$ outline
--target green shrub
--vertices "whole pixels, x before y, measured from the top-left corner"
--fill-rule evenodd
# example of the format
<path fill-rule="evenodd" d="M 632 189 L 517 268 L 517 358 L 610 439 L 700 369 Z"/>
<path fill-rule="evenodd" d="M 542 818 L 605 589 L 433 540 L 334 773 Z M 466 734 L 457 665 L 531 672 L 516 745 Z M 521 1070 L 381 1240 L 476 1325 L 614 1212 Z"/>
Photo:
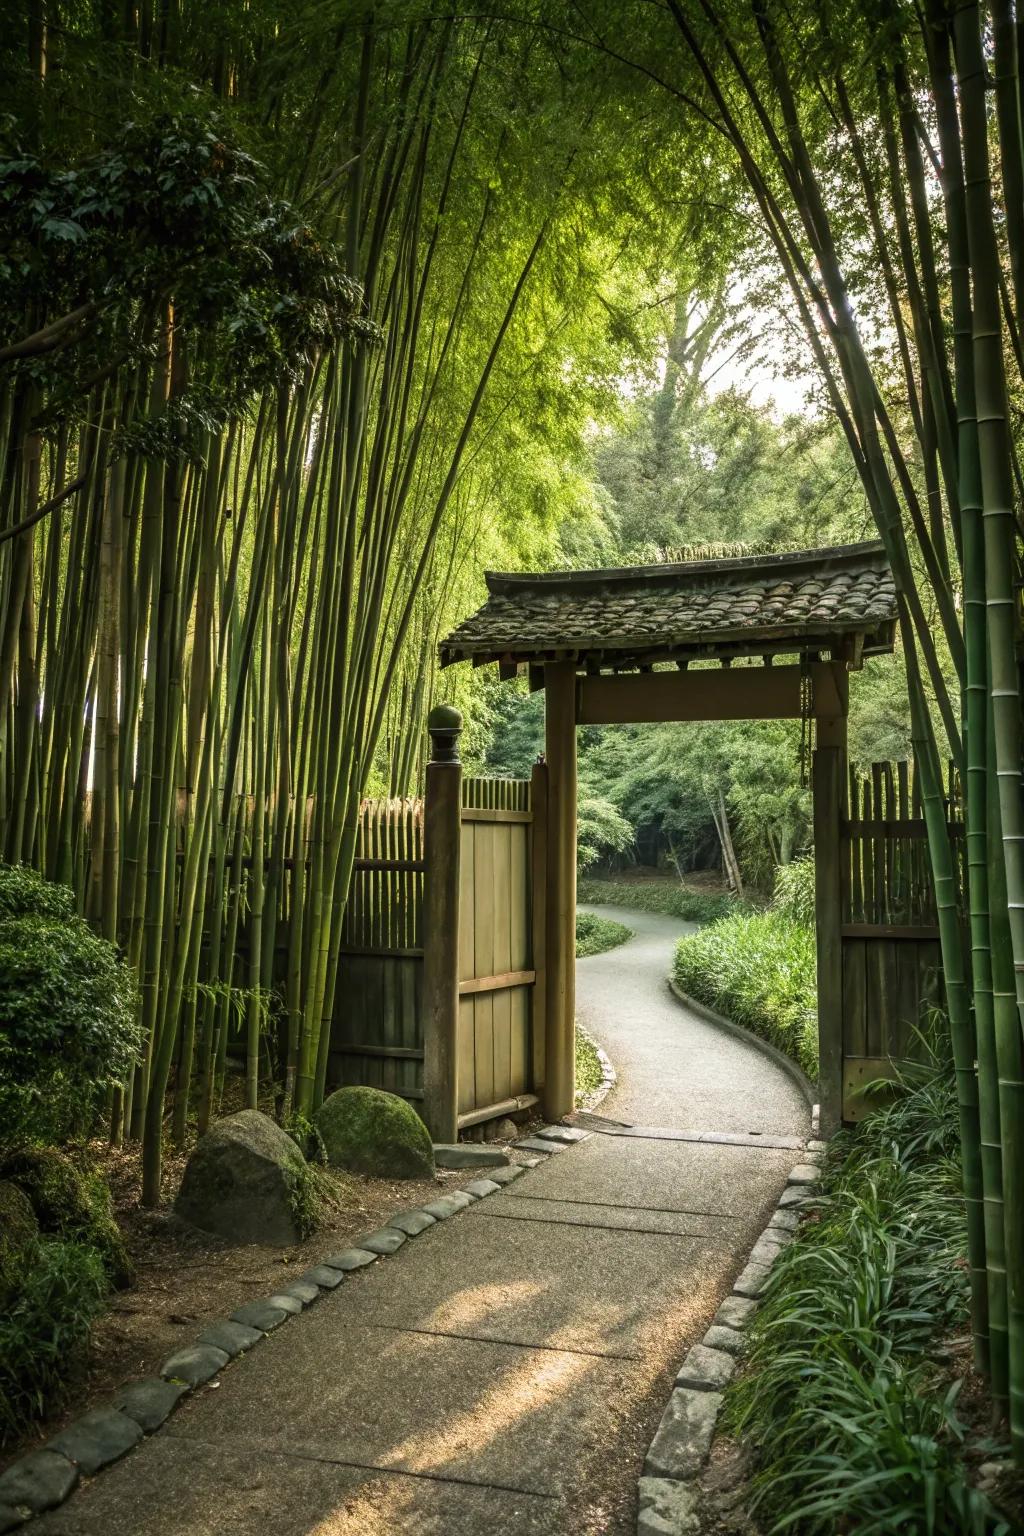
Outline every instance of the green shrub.
<path fill-rule="evenodd" d="M 0 1445 L 21 1436 L 32 1422 L 44 1417 L 61 1403 L 68 1379 L 88 1339 L 93 1320 L 101 1310 L 108 1285 L 101 1256 L 88 1245 L 48 1238 L 34 1238 L 20 1249 L 17 1263 L 11 1265 L 6 1278 L 6 1294 L 0 1294 Z"/>
<path fill-rule="evenodd" d="M 119 958 L 114 947 L 99 937 L 74 913 L 72 893 L 63 887 L 50 885 L 26 868 L 0 865 L 0 1139 L 9 1144 L 25 1136 L 56 1141 L 86 1126 L 100 1089 L 125 1078 L 138 1057 L 141 1030 L 134 974 Z"/>
<path fill-rule="evenodd" d="M 767 1533 L 797 1530 L 809 1536 L 825 1536 L 838 1530 L 884 1533 L 933 1532 L 937 1536 L 1008 1531 L 986 1498 L 970 1486 L 962 1454 L 966 1431 L 956 1411 L 960 1384 L 936 1358 L 935 1343 L 945 1332 L 969 1328 L 965 1206 L 961 1190 L 955 1089 L 951 1069 L 935 1063 L 919 1070 L 905 1095 L 832 1143 L 817 1212 L 777 1261 L 749 1337 L 749 1367 L 727 1394 L 727 1424 L 753 1450 L 757 1463 L 752 1510 Z"/>
<path fill-rule="evenodd" d="M 681 939 L 676 948 L 672 977 L 683 992 L 770 1042 L 797 1062 L 813 1082 L 818 1072 L 815 939 L 813 930 L 773 909 L 765 912 L 727 917 Z"/>
<path fill-rule="evenodd" d="M 577 899 L 582 903 L 618 905 L 644 911 L 661 913 L 687 921 L 710 922 L 735 912 L 751 910 L 748 904 L 728 894 L 712 894 L 669 881 L 619 881 L 590 878 L 580 878 L 577 887 Z"/>
<path fill-rule="evenodd" d="M 603 1073 L 602 1064 L 595 1045 L 591 1038 L 577 1025 L 575 1031 L 575 1103 L 579 1105 L 600 1087 L 603 1081 Z"/>
<path fill-rule="evenodd" d="M 82 1244 L 98 1255 L 109 1281 L 119 1287 L 131 1283 L 133 1268 L 122 1236 L 113 1214 L 109 1190 L 99 1174 L 78 1167 L 69 1157 L 55 1149 L 42 1147 L 22 1147 L 9 1152 L 0 1159 L 0 1177 L 16 1186 L 28 1198 L 42 1234 Z"/>
<path fill-rule="evenodd" d="M 793 860 L 787 865 L 780 866 L 776 873 L 774 890 L 771 904 L 772 910 L 812 928 L 815 922 L 815 866 L 813 856 Z"/>
<path fill-rule="evenodd" d="M 632 935 L 632 930 L 625 925 L 592 913 L 576 912 L 576 941 L 575 950 L 576 958 L 584 958 L 605 952 L 627 941 Z"/>

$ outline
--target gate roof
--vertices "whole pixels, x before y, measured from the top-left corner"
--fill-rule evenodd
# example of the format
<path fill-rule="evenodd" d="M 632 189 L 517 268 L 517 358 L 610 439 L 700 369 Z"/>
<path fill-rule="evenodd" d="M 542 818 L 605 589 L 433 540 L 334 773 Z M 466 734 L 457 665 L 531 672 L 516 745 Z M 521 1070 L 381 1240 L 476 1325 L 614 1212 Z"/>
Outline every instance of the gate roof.
<path fill-rule="evenodd" d="M 442 666 L 468 658 L 477 664 L 496 661 L 506 667 L 572 658 L 589 669 L 645 667 L 659 662 L 823 652 L 857 665 L 861 656 L 892 651 L 896 616 L 895 584 L 880 541 L 820 549 L 678 564 L 542 573 L 485 573 L 489 599 L 440 644 Z"/>

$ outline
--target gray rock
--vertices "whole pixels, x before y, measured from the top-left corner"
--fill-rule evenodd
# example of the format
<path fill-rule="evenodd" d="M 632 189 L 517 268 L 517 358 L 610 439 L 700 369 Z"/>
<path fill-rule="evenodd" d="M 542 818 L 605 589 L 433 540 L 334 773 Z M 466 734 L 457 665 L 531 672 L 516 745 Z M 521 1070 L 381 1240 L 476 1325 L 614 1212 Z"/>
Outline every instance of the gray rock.
<path fill-rule="evenodd" d="M 0 1536 L 16 1529 L 25 1523 L 31 1516 L 27 1508 L 20 1510 L 13 1508 L 6 1504 L 0 1504 Z"/>
<path fill-rule="evenodd" d="M 209 1345 L 226 1353 L 229 1357 L 234 1358 L 250 1348 L 264 1336 L 261 1329 L 229 1319 L 215 1321 L 204 1329 L 199 1336 L 198 1344 Z"/>
<path fill-rule="evenodd" d="M 735 1295 L 731 1295 L 723 1301 L 715 1315 L 714 1322 L 732 1329 L 743 1329 L 757 1310 L 758 1304 L 755 1299 Z"/>
<path fill-rule="evenodd" d="M 488 1175 L 489 1180 L 501 1186 L 508 1185 L 522 1176 L 527 1170 L 521 1165 L 513 1164 L 506 1168 L 496 1169 Z"/>
<path fill-rule="evenodd" d="M 501 1186 L 496 1182 L 488 1178 L 480 1178 L 465 1186 L 465 1192 L 470 1194 L 477 1198 L 483 1198 L 498 1191 Z"/>
<path fill-rule="evenodd" d="M 160 1374 L 166 1378 L 184 1382 L 189 1387 L 194 1388 L 210 1380 L 227 1365 L 230 1357 L 225 1351 L 210 1345 L 195 1345 L 177 1351 L 165 1360 L 160 1368 Z"/>
<path fill-rule="evenodd" d="M 114 1408 L 87 1413 L 60 1432 L 49 1442 L 47 1448 L 57 1452 L 76 1464 L 85 1475 L 93 1475 L 103 1467 L 117 1460 L 142 1439 L 142 1429 L 134 1419 Z"/>
<path fill-rule="evenodd" d="M 566 1144 L 562 1142 L 542 1139 L 539 1135 L 533 1135 L 518 1141 L 514 1144 L 517 1150 L 540 1153 L 548 1156 L 566 1150 Z"/>
<path fill-rule="evenodd" d="M 231 1314 L 231 1321 L 268 1333 L 285 1321 L 290 1314 L 288 1310 L 271 1304 L 266 1301 L 257 1301 L 243 1305 Z"/>
<path fill-rule="evenodd" d="M 509 1117 L 502 1117 L 491 1127 L 489 1139 L 492 1142 L 496 1141 L 511 1140 L 520 1134 L 520 1126 Z"/>
<path fill-rule="evenodd" d="M 300 1277 L 285 1288 L 283 1294 L 290 1296 L 300 1301 L 304 1307 L 319 1299 L 320 1289 L 316 1282 Z"/>
<path fill-rule="evenodd" d="M 769 1244 L 781 1249 L 789 1245 L 795 1234 L 795 1227 L 775 1226 L 770 1221 L 759 1237 L 758 1242 Z"/>
<path fill-rule="evenodd" d="M 588 1139 L 590 1133 L 581 1129 L 560 1125 L 547 1125 L 535 1133 L 539 1138 L 569 1145 Z"/>
<path fill-rule="evenodd" d="M 389 1226 L 370 1233 L 356 1240 L 354 1245 L 379 1255 L 389 1255 L 394 1253 L 407 1241 L 407 1233 L 397 1228 Z"/>
<path fill-rule="evenodd" d="M 672 1393 L 644 1463 L 643 1471 L 645 1476 L 685 1479 L 694 1477 L 702 1465 L 710 1448 L 718 1415 L 723 1399 L 720 1393 L 677 1387 Z"/>
<path fill-rule="evenodd" d="M 637 1536 L 700 1536 L 701 1526 L 697 1493 L 692 1485 L 666 1478 L 645 1476 L 638 1481 L 638 1499 Z"/>
<path fill-rule="evenodd" d="M 170 1415 L 188 1389 L 183 1383 L 152 1377 L 138 1380 L 127 1385 L 114 1397 L 112 1406 L 135 1421 L 145 1433 L 153 1433 Z"/>
<path fill-rule="evenodd" d="M 774 1212 L 769 1222 L 769 1229 L 785 1231 L 793 1235 L 798 1228 L 800 1219 L 798 1212 L 794 1210 L 780 1209 Z"/>
<path fill-rule="evenodd" d="M 218 1121 L 199 1141 L 188 1162 L 174 1208 L 177 1215 L 197 1228 L 218 1234 L 232 1242 L 291 1245 L 301 1239 L 293 1208 L 294 1191 L 305 1174 L 305 1159 L 293 1140 L 268 1116 L 249 1108 Z"/>
<path fill-rule="evenodd" d="M 425 1211 L 416 1209 L 398 1213 L 390 1219 L 387 1225 L 401 1231 L 408 1237 L 416 1236 L 436 1224 L 436 1218 L 430 1215 Z"/>
<path fill-rule="evenodd" d="M 806 1186 L 796 1185 L 790 1185 L 785 1188 L 779 1200 L 779 1209 L 788 1209 L 802 1205 L 812 1198 L 812 1193 Z"/>
<path fill-rule="evenodd" d="M 733 1289 L 734 1293 L 743 1297 L 757 1299 L 762 1295 L 766 1286 L 770 1271 L 770 1265 L 765 1263 L 752 1261 L 748 1263 L 734 1284 Z"/>
<path fill-rule="evenodd" d="M 813 1186 L 820 1183 L 820 1169 L 814 1164 L 805 1162 L 794 1167 L 789 1174 L 787 1181 L 788 1186 Z"/>
<path fill-rule="evenodd" d="M 427 1205 L 423 1209 L 437 1220 L 445 1220 L 473 1203 L 472 1197 L 461 1191 L 454 1191 Z"/>
<path fill-rule="evenodd" d="M 782 1243 L 766 1238 L 762 1235 L 757 1241 L 749 1254 L 748 1267 L 759 1266 L 769 1270 L 784 1247 Z"/>
<path fill-rule="evenodd" d="M 46 1448 L 19 1459 L 0 1477 L 0 1502 L 16 1509 L 23 1507 L 36 1514 L 57 1506 L 66 1499 L 78 1481 L 79 1469 L 64 1456 Z"/>
<path fill-rule="evenodd" d="M 676 1379 L 676 1386 L 703 1391 L 722 1391 L 731 1379 L 736 1367 L 735 1357 L 726 1352 L 698 1343 L 690 1348 Z"/>
<path fill-rule="evenodd" d="M 702 1341 L 705 1346 L 712 1349 L 724 1351 L 732 1355 L 737 1356 L 743 1351 L 744 1341 L 742 1333 L 731 1327 L 718 1324 L 713 1324 L 707 1331 Z"/>
<path fill-rule="evenodd" d="M 822 1153 L 827 1150 L 827 1142 L 816 1139 L 812 1139 L 807 1142 L 806 1146 L 808 1152 Z"/>
<path fill-rule="evenodd" d="M 333 1290 L 343 1282 L 343 1275 L 341 1271 L 326 1264 L 320 1264 L 305 1272 L 300 1278 L 304 1282 L 311 1283 L 322 1289 Z"/>
<path fill-rule="evenodd" d="M 483 1143 L 460 1142 L 453 1144 L 434 1144 L 433 1148 L 435 1163 L 438 1168 L 457 1170 L 508 1166 L 510 1160 L 506 1151 L 499 1147 Z M 518 1126 L 513 1133 L 518 1135 Z"/>
<path fill-rule="evenodd" d="M 282 1310 L 291 1315 L 298 1315 L 303 1309 L 304 1303 L 300 1298 L 287 1291 L 279 1291 L 267 1298 L 268 1305 Z"/>
<path fill-rule="evenodd" d="M 361 1248 L 349 1248 L 335 1255 L 330 1256 L 323 1261 L 327 1266 L 344 1273 L 356 1270 L 376 1262 L 378 1255 Z"/>

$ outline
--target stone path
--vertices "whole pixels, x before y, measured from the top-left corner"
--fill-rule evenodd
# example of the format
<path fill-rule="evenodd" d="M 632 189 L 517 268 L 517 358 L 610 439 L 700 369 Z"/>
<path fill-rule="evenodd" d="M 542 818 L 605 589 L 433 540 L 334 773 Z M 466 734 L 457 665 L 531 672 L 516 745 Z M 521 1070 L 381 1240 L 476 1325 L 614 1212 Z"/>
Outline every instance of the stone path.
<path fill-rule="evenodd" d="M 518 1180 L 409 1240 L 398 1253 L 360 1270 L 187 1400 L 162 1430 L 30 1528 L 42 1536 L 391 1536 L 625 1536 L 635 1530 L 637 1478 L 684 1354 L 704 1332 L 784 1186 L 795 1152 L 765 1145 L 599 1135 L 552 1154 Z M 788 1077 L 763 1055 L 690 1015 L 671 997 L 664 982 L 675 938 L 686 926 L 665 918 L 628 913 L 638 936 L 627 945 L 579 964 L 580 1017 L 613 1057 L 620 1082 L 599 1113 L 640 1125 L 686 1131 L 759 1132 L 767 1138 L 807 1135 L 808 1109 Z"/>

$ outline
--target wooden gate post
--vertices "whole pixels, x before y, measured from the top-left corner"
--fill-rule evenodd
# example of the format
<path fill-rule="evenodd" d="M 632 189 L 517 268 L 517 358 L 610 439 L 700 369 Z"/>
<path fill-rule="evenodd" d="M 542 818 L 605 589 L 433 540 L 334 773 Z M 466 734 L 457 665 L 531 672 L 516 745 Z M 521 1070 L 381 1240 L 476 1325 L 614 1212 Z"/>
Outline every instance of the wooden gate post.
<path fill-rule="evenodd" d="M 576 830 L 577 806 L 576 699 L 575 663 L 568 660 L 545 665 L 546 753 L 548 772 L 548 797 L 545 1051 L 544 1112 L 548 1119 L 557 1120 L 572 1112 L 574 1105 L 575 1003 Z"/>
<path fill-rule="evenodd" d="M 846 770 L 848 676 L 842 664 L 818 664 L 813 668 L 816 739 L 812 770 L 815 867 L 815 907 L 819 1056 L 820 1135 L 827 1137 L 840 1127 L 842 1116 L 843 1047 L 842 910 L 840 839 Z"/>
<path fill-rule="evenodd" d="M 424 817 L 423 976 L 424 1118 L 434 1142 L 453 1143 L 458 1139 L 458 970 L 462 771 L 458 746 L 463 717 L 451 706 L 436 706 L 428 717 L 431 751 L 426 770 Z"/>

